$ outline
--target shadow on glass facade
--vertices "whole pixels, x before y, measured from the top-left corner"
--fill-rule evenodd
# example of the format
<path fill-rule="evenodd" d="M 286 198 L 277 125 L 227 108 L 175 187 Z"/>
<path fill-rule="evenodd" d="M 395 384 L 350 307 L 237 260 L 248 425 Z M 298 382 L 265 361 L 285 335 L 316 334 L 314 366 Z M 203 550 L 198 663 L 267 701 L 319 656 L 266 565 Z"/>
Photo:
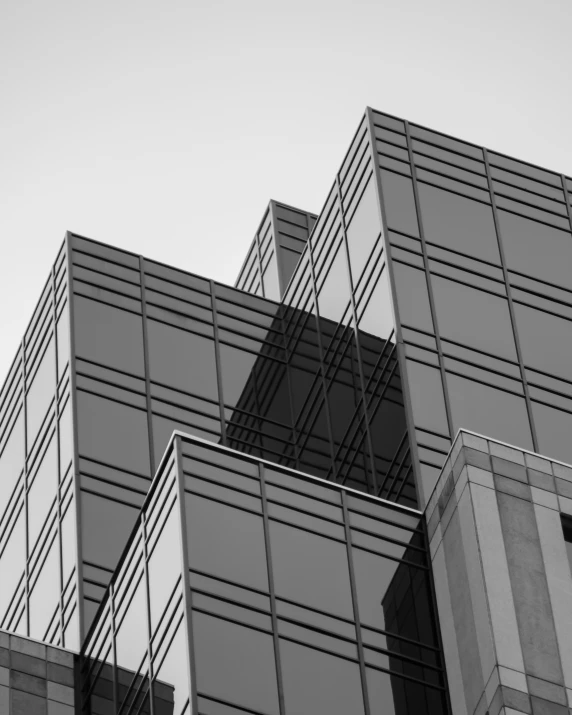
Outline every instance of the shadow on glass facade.
<path fill-rule="evenodd" d="M 145 712 L 157 688 L 163 703 L 158 711 L 179 714 L 192 705 L 192 712 L 210 713 L 374 713 L 382 702 L 390 713 L 446 713 L 443 672 L 431 596 L 426 548 L 420 513 L 379 500 L 186 435 L 174 435 L 84 648 L 82 712 L 97 713 L 102 692 L 114 693 L 116 712 Z M 115 662 L 129 671 L 130 683 L 113 675 Z M 174 687 L 174 702 L 166 706 L 165 687 Z"/>

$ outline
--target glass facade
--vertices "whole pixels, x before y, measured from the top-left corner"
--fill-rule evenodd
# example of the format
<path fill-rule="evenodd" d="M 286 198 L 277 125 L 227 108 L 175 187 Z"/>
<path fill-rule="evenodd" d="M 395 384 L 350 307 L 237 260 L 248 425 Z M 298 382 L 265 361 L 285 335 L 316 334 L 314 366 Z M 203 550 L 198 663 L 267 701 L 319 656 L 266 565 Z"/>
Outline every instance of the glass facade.
<path fill-rule="evenodd" d="M 271 200 L 262 221 L 250 247 L 234 287 L 278 302 L 282 298 L 317 218 L 315 215 Z"/>
<path fill-rule="evenodd" d="M 433 609 L 424 532 L 420 513 L 185 435 L 175 435 L 167 450 L 84 648 L 82 713 L 102 713 L 102 698 L 115 702 L 110 712 L 148 712 L 151 700 L 159 713 L 257 713 L 267 715 L 299 715 L 303 713 L 375 713 L 382 702 L 386 713 L 447 713 L 443 670 Z"/>

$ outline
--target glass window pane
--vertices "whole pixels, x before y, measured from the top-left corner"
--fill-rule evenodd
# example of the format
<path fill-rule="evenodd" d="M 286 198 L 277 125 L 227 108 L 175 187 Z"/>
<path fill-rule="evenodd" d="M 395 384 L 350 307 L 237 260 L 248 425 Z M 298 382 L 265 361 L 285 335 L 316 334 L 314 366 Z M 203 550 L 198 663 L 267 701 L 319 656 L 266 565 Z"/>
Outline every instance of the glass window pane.
<path fill-rule="evenodd" d="M 143 658 L 146 653 L 148 644 L 147 620 L 147 600 L 144 586 L 145 582 L 140 572 L 137 577 L 139 581 L 134 595 L 129 605 L 116 637 L 116 649 L 117 665 L 122 668 L 137 672 Z M 143 571 L 140 566 L 138 571 Z"/>
<path fill-rule="evenodd" d="M 66 585 L 76 564 L 76 559 L 77 555 L 76 548 L 76 525 L 75 502 L 73 498 L 62 521 L 61 535 L 62 555 L 62 569 L 64 586 Z"/>
<path fill-rule="evenodd" d="M 20 412 L 0 456 L 0 517 L 1 517 L 10 498 L 23 468 L 24 460 L 24 429 L 23 412 Z"/>
<path fill-rule="evenodd" d="M 397 305 L 399 317 L 401 324 L 429 332 L 434 332 L 430 308 L 426 277 L 425 272 L 397 262 L 393 262 L 393 270 L 397 296 Z"/>
<path fill-rule="evenodd" d="M 386 340 L 390 335 L 394 329 L 394 323 L 388 276 L 388 269 L 385 267 L 361 315 L 363 302 L 358 309 L 358 326 L 360 331 L 367 333 Z"/>
<path fill-rule="evenodd" d="M 278 301 L 280 300 L 280 290 L 278 280 L 278 268 L 275 254 L 273 254 L 264 272 L 263 276 L 264 292 L 267 299 Z"/>
<path fill-rule="evenodd" d="M 147 413 L 141 410 L 79 390 L 77 394 L 79 451 L 81 456 L 105 462 L 117 467 L 134 471 L 144 475 L 150 475 Z"/>
<path fill-rule="evenodd" d="M 152 552 L 148 565 L 149 575 L 150 603 L 151 626 L 152 634 L 157 626 L 175 586 L 177 579 L 181 574 L 180 542 L 181 536 L 179 524 L 177 505 L 171 510 L 166 523 Z"/>
<path fill-rule="evenodd" d="M 379 207 L 375 182 L 372 176 L 360 200 L 357 208 L 346 230 L 351 269 L 354 287 L 356 286 L 378 237 L 381 233 Z"/>
<path fill-rule="evenodd" d="M 284 695 L 287 715 L 300 715 L 304 713 L 319 715 L 357 715 L 364 713 L 363 694 L 358 664 L 314 649 L 281 639 L 280 644 L 281 663 L 284 686 Z"/>
<path fill-rule="evenodd" d="M 527 274 L 539 279 L 569 287 L 570 283 L 570 265 L 572 265 L 572 237 L 569 233 L 502 210 L 498 210 L 500 230 L 508 268 L 520 272 Z"/>
<path fill-rule="evenodd" d="M 300 259 L 300 254 L 285 247 L 281 247 L 278 249 L 279 261 L 284 289 L 286 288 L 297 266 Z"/>
<path fill-rule="evenodd" d="M 415 426 L 427 429 L 445 435 L 450 434 L 446 415 L 443 386 L 439 370 L 411 360 L 407 360 L 407 371 Z"/>
<path fill-rule="evenodd" d="M 513 360 L 517 359 L 511 320 L 507 300 L 432 274 L 431 278 L 438 325 L 441 337 L 467 345 L 476 349 Z"/>
<path fill-rule="evenodd" d="M 565 319 L 515 302 L 514 307 L 519 339 L 525 365 L 556 375 L 571 379 L 572 375 L 572 365 L 569 358 L 572 353 L 572 322 Z"/>
<path fill-rule="evenodd" d="M 409 680 L 405 680 L 396 675 L 389 674 L 372 668 L 366 668 L 369 699 L 372 713 L 381 713 L 385 715 L 401 715 L 407 713 L 418 715 L 442 715 L 449 711 L 445 704 L 443 694 L 437 690 Z M 380 704 L 384 705 L 380 711 Z"/>
<path fill-rule="evenodd" d="M 73 452 L 73 447 L 72 443 L 73 437 L 71 419 L 71 400 L 69 400 L 60 416 L 59 424 L 60 458 L 60 473 L 63 478 L 67 471 L 69 465 L 72 460 Z"/>
<path fill-rule="evenodd" d="M 0 555 L 0 584 L 2 584 L 0 591 L 0 624 L 13 596 L 17 585 L 24 572 L 26 556 L 26 543 L 24 510 L 22 510 L 5 545 L 4 551 Z"/>
<path fill-rule="evenodd" d="M 527 449 L 533 448 L 527 411 L 524 398 L 448 373 L 447 380 L 453 421 L 455 432 L 461 427 L 485 436 L 489 436 L 512 445 Z"/>
<path fill-rule="evenodd" d="M 144 367 L 142 317 L 109 305 L 79 296 L 74 296 L 74 322 L 76 355 L 135 375 L 144 375 Z"/>
<path fill-rule="evenodd" d="M 419 236 L 419 231 L 412 183 L 411 179 L 396 173 L 381 169 L 383 197 L 388 228 L 402 232 L 416 237 Z"/>
<path fill-rule="evenodd" d="M 495 226 L 491 207 L 473 200 L 421 182 L 418 186 L 424 232 L 426 240 L 437 245 L 491 262 L 500 262 Z"/>
<path fill-rule="evenodd" d="M 46 630 L 59 603 L 60 585 L 60 565 L 58 540 L 57 536 L 50 549 L 39 576 L 30 595 L 30 637 L 43 640 Z"/>
<path fill-rule="evenodd" d="M 183 620 L 178 627 L 174 638 L 169 646 L 167 654 L 155 678 L 161 683 L 155 686 L 155 714 L 160 715 L 173 715 L 181 713 L 183 705 L 189 696 L 189 683 L 190 675 L 188 663 L 186 631 Z"/>
<path fill-rule="evenodd" d="M 557 460 L 572 463 L 572 414 L 532 401 L 532 410 L 539 446 L 539 452 Z"/>
<path fill-rule="evenodd" d="M 148 328 L 150 375 L 152 380 L 210 399 L 217 400 L 218 396 L 214 341 L 207 338 L 149 319 Z"/>
<path fill-rule="evenodd" d="M 195 611 L 192 616 L 198 691 L 203 695 L 215 697 L 245 707 L 272 715 L 279 712 L 275 662 L 272 635 L 257 631 Z"/>
<path fill-rule="evenodd" d="M 50 509 L 57 495 L 58 483 L 58 475 L 57 452 L 54 437 L 51 442 L 44 456 L 28 493 L 28 525 L 29 551 L 30 554 Z"/>
<path fill-rule="evenodd" d="M 270 529 L 275 588 L 277 596 L 281 596 L 318 609 L 348 618 L 353 618 L 353 613 L 349 577 L 347 553 L 345 544 L 277 522 L 270 521 Z"/>
<path fill-rule="evenodd" d="M 61 378 L 69 360 L 69 348 L 70 344 L 69 323 L 69 312 L 67 304 L 59 318 L 57 324 L 57 344 L 58 366 L 58 378 Z"/>
<path fill-rule="evenodd" d="M 36 438 L 50 404 L 54 397 L 56 385 L 54 340 L 51 338 L 27 394 L 27 441 L 29 453 Z"/>
<path fill-rule="evenodd" d="M 350 298 L 350 286 L 349 282 L 346 252 L 343 242 L 340 242 L 335 256 L 330 266 L 327 270 L 327 275 L 318 295 L 318 307 L 321 318 L 331 320 L 334 324 L 338 324 L 341 320 L 348 305 Z"/>
<path fill-rule="evenodd" d="M 257 354 L 235 348 L 221 343 L 220 348 L 223 399 L 225 404 L 231 406 L 236 406 L 244 392 L 249 392 L 254 389 L 253 385 L 254 381 L 253 371 L 259 357 Z M 250 380 L 249 390 L 247 391 L 245 389 Z"/>
<path fill-rule="evenodd" d="M 81 491 L 81 519 L 83 546 L 83 556 L 84 560 L 111 570 L 115 568 L 136 520 L 138 513 L 138 509 L 89 493 Z"/>
<path fill-rule="evenodd" d="M 226 505 L 186 493 L 185 497 L 187 521 L 187 532 L 190 568 L 202 571 L 263 590 L 268 590 L 268 583 L 264 534 L 262 517 L 239 510 Z"/>

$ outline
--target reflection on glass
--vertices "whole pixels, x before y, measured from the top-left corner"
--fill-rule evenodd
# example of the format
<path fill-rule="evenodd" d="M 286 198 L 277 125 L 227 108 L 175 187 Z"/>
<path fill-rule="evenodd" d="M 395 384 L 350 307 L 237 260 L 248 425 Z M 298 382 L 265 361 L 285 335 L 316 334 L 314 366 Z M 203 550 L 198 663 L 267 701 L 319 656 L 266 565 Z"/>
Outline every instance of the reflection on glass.
<path fill-rule="evenodd" d="M 74 294 L 74 313 L 75 347 L 76 355 L 115 369 L 121 370 L 133 375 L 143 376 L 144 371 L 142 316 Z"/>
<path fill-rule="evenodd" d="M 270 530 L 275 587 L 277 595 L 341 617 L 352 618 L 353 614 L 346 547 L 345 544 L 277 522 L 271 521 Z"/>
<path fill-rule="evenodd" d="M 447 380 L 453 422 L 455 432 L 462 428 L 484 435 L 493 435 L 497 439 L 522 448 L 531 450 L 533 446 L 525 400 L 513 394 L 448 373 Z"/>
<path fill-rule="evenodd" d="M 448 436 L 449 431 L 446 413 L 442 380 L 439 370 L 412 360 L 407 360 L 407 369 L 414 422 L 416 426 Z"/>
<path fill-rule="evenodd" d="M 515 271 L 527 274 L 539 279 L 569 287 L 570 283 L 570 265 L 572 265 L 572 237 L 570 233 L 546 225 L 499 209 L 498 213 L 501 235 L 508 268 Z"/>
<path fill-rule="evenodd" d="M 147 600 L 144 586 L 145 582 L 142 575 L 142 568 L 139 567 L 140 572 L 135 580 L 137 584 L 135 588 L 135 592 L 126 611 L 125 616 L 116 635 L 116 650 L 117 666 L 137 673 L 143 658 L 147 651 L 148 636 L 147 627 Z"/>
<path fill-rule="evenodd" d="M 266 298 L 276 301 L 280 301 L 280 291 L 278 279 L 278 268 L 275 254 L 273 254 L 263 274 L 264 294 Z"/>
<path fill-rule="evenodd" d="M 381 169 L 383 197 L 388 228 L 408 234 L 415 237 L 419 236 L 419 231 L 412 182 L 409 178 L 393 172 Z"/>
<path fill-rule="evenodd" d="M 67 304 L 58 319 L 56 332 L 57 338 L 58 375 L 58 378 L 61 378 L 69 361 L 69 348 L 70 344 L 69 321 L 69 312 Z"/>
<path fill-rule="evenodd" d="M 278 715 L 279 709 L 274 652 L 272 636 L 237 624 L 194 611 L 192 615 L 196 665 L 197 689 L 202 695 L 215 697 L 234 704 L 271 715 Z"/>
<path fill-rule="evenodd" d="M 287 715 L 313 714 L 342 715 L 359 715 L 364 713 L 363 694 L 358 664 L 281 638 L 280 643 L 281 664 L 284 687 L 284 695 Z"/>
<path fill-rule="evenodd" d="M 369 181 L 350 223 L 347 227 L 346 232 L 354 289 L 357 284 L 381 230 L 380 226 L 379 209 L 375 182 L 372 175 Z"/>
<path fill-rule="evenodd" d="M 448 712 L 443 693 L 435 689 L 410 680 L 405 680 L 397 676 L 372 668 L 367 667 L 366 672 L 369 698 L 372 714 L 381 712 L 386 715 L 443 715 Z M 383 710 L 379 710 L 380 703 L 383 703 Z"/>
<path fill-rule="evenodd" d="M 358 324 L 359 330 L 378 337 L 384 340 L 388 339 L 394 329 L 394 323 L 388 276 L 388 269 L 384 266 L 382 272 L 362 313 L 362 307 L 366 301 L 361 302 L 358 308 Z"/>
<path fill-rule="evenodd" d="M 425 272 L 404 264 L 394 261 L 393 269 L 397 298 L 397 308 L 401 324 L 429 332 L 433 332 L 433 323 L 431 315 Z"/>
<path fill-rule="evenodd" d="M 486 352 L 513 360 L 517 359 L 512 326 L 507 301 L 497 296 L 432 274 L 431 279 L 440 336 Z"/>
<path fill-rule="evenodd" d="M 24 512 L 22 509 L 11 532 L 7 537 L 3 545 L 3 549 L 0 554 L 0 622 L 6 612 L 18 584 L 24 573 L 26 556 L 25 529 L 25 521 Z"/>
<path fill-rule="evenodd" d="M 339 242 L 333 261 L 328 269 L 326 278 L 318 293 L 318 306 L 320 317 L 331 321 L 336 324 L 340 322 L 349 303 L 350 297 L 350 290 L 346 252 L 343 241 Z M 346 312 L 346 320 L 348 316 Z"/>
<path fill-rule="evenodd" d="M 58 482 L 57 452 L 54 436 L 44 455 L 41 463 L 28 492 L 28 528 L 29 550 L 31 554 L 34 545 L 57 494 Z"/>
<path fill-rule="evenodd" d="M 166 655 L 159 669 L 155 674 L 154 691 L 154 711 L 156 715 L 180 715 L 183 706 L 189 697 L 189 687 L 190 673 L 188 663 L 186 636 L 184 621 L 182 619 L 177 628 L 176 634 L 168 648 Z"/>
<path fill-rule="evenodd" d="M 24 460 L 24 427 L 23 412 L 21 411 L 15 422 L 13 427 L 0 455 L 0 519 L 3 514 L 12 494 L 21 472 L 23 468 Z"/>
<path fill-rule="evenodd" d="M 454 250 L 487 261 L 498 263 L 500 259 L 492 210 L 490 206 L 419 181 L 418 186 L 422 220 L 426 240 L 447 249 Z"/>
<path fill-rule="evenodd" d="M 73 453 L 72 438 L 73 440 L 71 413 L 71 401 L 68 400 L 66 406 L 60 415 L 59 424 L 60 459 L 60 474 L 63 479 L 72 460 Z"/>
<path fill-rule="evenodd" d="M 190 568 L 212 574 L 216 576 L 264 590 L 268 590 L 268 583 L 264 534 L 262 517 L 207 499 L 186 493 L 185 497 L 187 521 L 187 532 Z"/>
<path fill-rule="evenodd" d="M 76 564 L 77 551 L 76 550 L 76 529 L 75 506 L 74 500 L 72 500 L 62 520 L 61 534 L 62 558 L 62 571 L 64 588 L 67 583 Z"/>
<path fill-rule="evenodd" d="M 172 508 L 165 525 L 150 557 L 148 565 L 151 626 L 151 632 L 154 632 L 164 611 L 175 586 L 177 579 L 181 572 L 181 563 L 178 551 L 180 535 L 179 521 L 176 508 Z"/>
<path fill-rule="evenodd" d="M 28 390 L 26 399 L 27 403 L 27 443 L 29 453 L 46 415 L 48 408 L 54 397 L 56 384 L 55 371 L 55 359 L 54 340 L 51 338 Z"/>
<path fill-rule="evenodd" d="M 59 604 L 60 586 L 60 564 L 58 542 L 57 536 L 53 541 L 46 559 L 42 567 L 38 578 L 30 595 L 29 607 L 30 611 L 30 637 L 43 641 L 46 631 L 54 613 Z"/>

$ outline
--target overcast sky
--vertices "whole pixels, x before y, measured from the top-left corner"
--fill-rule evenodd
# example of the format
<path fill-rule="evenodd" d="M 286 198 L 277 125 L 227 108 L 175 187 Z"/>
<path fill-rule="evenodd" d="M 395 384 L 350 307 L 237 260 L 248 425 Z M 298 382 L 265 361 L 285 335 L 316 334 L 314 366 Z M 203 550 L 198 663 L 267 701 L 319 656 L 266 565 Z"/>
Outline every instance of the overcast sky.
<path fill-rule="evenodd" d="M 274 198 L 317 213 L 366 105 L 371 106 L 572 176 L 571 0 L 371 0 L 153 0 L 4 0 L 0 5 L 0 291 L 1 317 L 0 384 L 5 376 L 66 229 L 232 284 L 269 198 Z"/>

